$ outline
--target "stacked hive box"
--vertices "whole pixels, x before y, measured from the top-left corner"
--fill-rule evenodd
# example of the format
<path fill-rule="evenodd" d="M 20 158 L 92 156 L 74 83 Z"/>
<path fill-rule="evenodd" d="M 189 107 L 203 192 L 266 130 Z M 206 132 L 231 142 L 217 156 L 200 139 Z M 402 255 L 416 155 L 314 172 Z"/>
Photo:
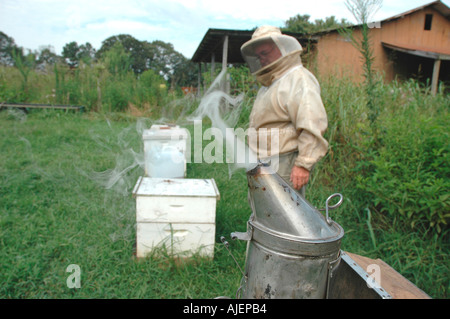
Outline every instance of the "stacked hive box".
<path fill-rule="evenodd" d="M 216 203 L 220 196 L 214 179 L 186 179 L 186 161 L 189 156 L 190 144 L 188 130 L 175 126 L 169 126 L 153 125 L 150 130 L 145 130 L 143 135 L 145 158 L 145 177 L 140 177 L 133 191 L 136 201 L 136 219 L 137 223 L 136 252 L 137 257 L 144 257 L 154 251 L 157 247 L 165 249 L 169 255 L 181 257 L 189 257 L 196 254 L 212 258 L 214 254 L 215 232 L 215 221 Z"/>
<path fill-rule="evenodd" d="M 186 164 L 187 160 L 190 156 L 189 151 L 189 147 L 190 143 L 188 130 L 174 125 L 154 125 L 148 130 L 144 130 L 143 134 L 145 166 L 145 176 L 156 177 L 182 178 L 186 176 Z"/>
<path fill-rule="evenodd" d="M 216 185 L 214 179 L 174 179 L 141 177 L 138 181 L 133 192 L 136 199 L 137 241 L 137 257 L 144 257 L 157 247 L 164 247 L 170 255 L 188 257 L 197 253 L 203 256 L 213 257 L 215 237 L 215 221 L 216 203 L 220 195 Z"/>

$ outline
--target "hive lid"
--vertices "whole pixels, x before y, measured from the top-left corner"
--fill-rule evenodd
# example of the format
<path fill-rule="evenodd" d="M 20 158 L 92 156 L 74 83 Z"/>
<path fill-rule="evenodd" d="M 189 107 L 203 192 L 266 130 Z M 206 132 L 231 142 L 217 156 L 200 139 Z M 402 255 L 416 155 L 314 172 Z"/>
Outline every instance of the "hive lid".
<path fill-rule="evenodd" d="M 173 139 L 174 140 L 187 139 L 189 133 L 186 128 L 182 128 L 176 125 L 152 125 L 151 128 L 143 131 L 143 140 L 169 140 Z"/>
<path fill-rule="evenodd" d="M 137 182 L 133 191 L 133 196 L 158 196 L 197 197 L 213 197 L 219 200 L 220 198 L 220 194 L 214 179 L 180 179 L 140 177 Z"/>
<path fill-rule="evenodd" d="M 253 212 L 253 217 L 252 224 L 267 232 L 275 233 L 279 236 L 287 238 L 295 238 L 301 241 L 326 242 L 338 240 L 343 237 L 343 229 L 336 223 L 332 221 L 327 221 L 325 217 L 304 198 L 291 187 L 277 174 L 272 171 L 267 167 L 260 165 L 247 173 L 249 185 L 249 197 Z"/>

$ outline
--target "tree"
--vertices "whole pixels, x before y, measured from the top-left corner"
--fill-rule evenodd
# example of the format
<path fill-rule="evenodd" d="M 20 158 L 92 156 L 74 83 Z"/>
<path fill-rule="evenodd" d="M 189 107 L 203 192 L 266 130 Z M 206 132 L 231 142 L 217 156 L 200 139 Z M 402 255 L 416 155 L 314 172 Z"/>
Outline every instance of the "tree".
<path fill-rule="evenodd" d="M 345 19 L 341 19 L 341 21 L 336 20 L 336 16 L 330 16 L 332 17 L 326 17 L 324 21 L 320 19 L 315 20 L 314 29 L 314 31 L 320 31 L 339 28 L 349 26 L 351 25 L 351 23 Z"/>
<path fill-rule="evenodd" d="M 79 61 L 81 61 L 86 64 L 90 65 L 92 61 L 93 60 L 94 60 L 96 55 L 96 51 L 89 42 L 86 42 L 86 43 L 80 46 L 79 45 L 78 57 Z"/>
<path fill-rule="evenodd" d="M 187 59 L 184 56 L 180 55 L 179 59 L 180 59 L 178 63 L 174 66 L 174 73 L 172 77 L 172 82 L 178 86 L 187 86 L 185 87 L 193 86 L 197 86 L 198 82 L 198 70 L 199 68 L 197 64 L 192 63 Z"/>
<path fill-rule="evenodd" d="M 283 30 L 297 33 L 311 33 L 313 29 L 313 25 L 310 21 L 309 23 L 310 15 L 303 15 L 297 14 L 297 15 L 293 17 L 286 21 L 285 22 L 285 29 L 284 27 Z"/>
<path fill-rule="evenodd" d="M 12 66 L 14 65 L 13 52 L 18 49 L 17 45 L 15 43 L 14 39 L 8 36 L 4 33 L 0 31 L 0 64 L 8 66 Z"/>
<path fill-rule="evenodd" d="M 49 45 L 50 46 L 41 46 L 37 52 L 35 53 L 36 57 L 36 63 L 39 68 L 45 68 L 46 65 L 53 65 L 59 62 L 61 58 L 54 52 L 54 48 L 53 47 Z"/>
<path fill-rule="evenodd" d="M 141 74 L 147 70 L 152 70 L 162 77 L 172 85 L 172 87 L 182 85 L 191 85 L 195 84 L 196 74 L 196 67 L 189 62 L 183 55 L 175 50 L 172 44 L 157 40 L 152 42 L 140 41 L 130 35 L 123 34 L 110 37 L 103 41 L 100 49 L 97 53 L 98 58 L 103 57 L 116 43 L 120 43 L 124 49 L 129 55 L 131 63 L 131 68 L 137 75 Z"/>
<path fill-rule="evenodd" d="M 102 55 L 102 59 L 105 63 L 107 68 L 111 75 L 116 76 L 123 78 L 131 69 L 132 60 L 131 58 L 131 54 L 126 51 L 121 42 L 116 42 L 109 50 Z"/>
<path fill-rule="evenodd" d="M 282 31 L 288 31 L 298 33 L 307 34 L 325 30 L 330 29 L 336 29 L 340 27 L 349 26 L 350 22 L 345 19 L 341 19 L 341 21 L 336 20 L 335 16 L 325 18 L 325 20 L 317 19 L 313 23 L 309 21 L 310 17 L 309 15 L 303 15 L 297 14 L 297 15 L 285 21 L 285 26 Z"/>
<path fill-rule="evenodd" d="M 148 56 L 149 54 L 142 42 L 136 39 L 130 35 L 124 34 L 119 34 L 121 35 L 112 36 L 103 41 L 101 47 L 96 54 L 97 58 L 102 58 L 104 54 L 110 50 L 116 43 L 120 43 L 126 52 L 130 54 L 131 62 L 131 69 L 137 74 L 144 72 L 148 67 Z"/>
<path fill-rule="evenodd" d="M 67 44 L 63 47 L 62 55 L 65 60 L 69 66 L 73 67 L 77 66 L 79 61 L 77 55 L 79 48 L 77 42 L 74 41 Z"/>
<path fill-rule="evenodd" d="M 157 72 L 173 85 L 175 85 L 177 81 L 177 77 L 180 76 L 178 70 L 182 68 L 184 64 L 188 63 L 187 59 L 184 58 L 184 56 L 175 50 L 172 44 L 157 40 L 150 43 L 147 42 L 146 44 L 149 54 L 148 64 L 148 68 L 153 70 Z"/>
<path fill-rule="evenodd" d="M 82 60 L 84 63 L 90 64 L 91 60 L 95 58 L 95 50 L 89 42 L 80 46 L 74 41 L 64 45 L 62 55 L 68 65 L 72 67 L 77 67 Z"/>
<path fill-rule="evenodd" d="M 196 83 L 198 67 L 193 64 L 180 53 L 176 51 L 171 43 L 167 43 L 160 41 L 154 41 L 148 44 L 152 54 L 150 60 L 149 68 L 159 72 L 171 85 L 173 89 L 176 86 L 188 86 L 195 85 Z"/>

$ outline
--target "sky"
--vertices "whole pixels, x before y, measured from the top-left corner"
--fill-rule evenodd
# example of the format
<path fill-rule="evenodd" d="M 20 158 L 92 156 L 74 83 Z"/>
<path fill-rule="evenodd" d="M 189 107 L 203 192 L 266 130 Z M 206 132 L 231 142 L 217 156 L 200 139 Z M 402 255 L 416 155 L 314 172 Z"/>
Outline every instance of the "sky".
<path fill-rule="evenodd" d="M 339 20 L 344 18 L 351 22 L 356 22 L 342 0 L 278 0 L 274 1 L 258 0 L 55 0 L 0 0 L 0 30 L 14 39 L 16 45 L 33 51 L 45 46 L 52 46 L 55 53 L 60 54 L 65 44 L 75 41 L 80 45 L 88 42 L 97 50 L 101 47 L 102 41 L 113 35 L 128 34 L 141 41 L 159 40 L 173 44 L 174 49 L 190 59 L 209 28 L 249 30 L 261 25 L 271 25 L 283 27 L 286 20 L 299 14 L 309 14 L 311 23 L 316 19 L 324 19 L 333 15 Z M 371 18 L 375 22 L 402 13 L 431 2 L 433 0 L 384 0 L 381 9 Z M 442 0 L 449 7 L 450 0 Z"/>

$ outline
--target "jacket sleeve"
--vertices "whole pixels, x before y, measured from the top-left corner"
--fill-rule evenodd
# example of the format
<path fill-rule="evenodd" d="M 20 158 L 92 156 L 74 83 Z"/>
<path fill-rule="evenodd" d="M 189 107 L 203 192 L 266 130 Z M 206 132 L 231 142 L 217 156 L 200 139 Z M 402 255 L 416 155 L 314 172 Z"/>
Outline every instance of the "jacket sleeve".
<path fill-rule="evenodd" d="M 328 124 L 327 116 L 320 94 L 320 87 L 316 79 L 310 74 L 302 77 L 298 84 L 298 88 L 287 103 L 289 115 L 298 135 L 298 148 L 299 154 L 295 161 L 295 165 L 301 167 L 311 170 L 316 163 L 328 152 L 328 143 L 323 136 Z"/>

